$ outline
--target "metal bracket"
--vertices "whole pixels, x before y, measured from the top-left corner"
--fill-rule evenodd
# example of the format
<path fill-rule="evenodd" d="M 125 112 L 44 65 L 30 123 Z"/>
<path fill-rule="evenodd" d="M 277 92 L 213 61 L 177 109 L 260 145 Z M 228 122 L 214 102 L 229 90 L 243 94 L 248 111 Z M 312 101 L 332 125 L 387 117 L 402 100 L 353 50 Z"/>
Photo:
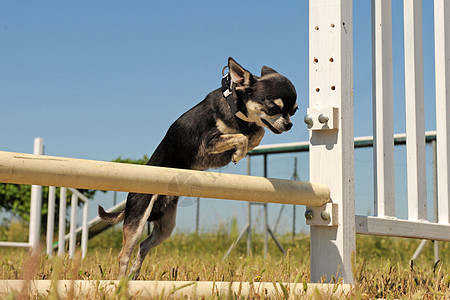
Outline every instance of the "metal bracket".
<path fill-rule="evenodd" d="M 334 107 L 327 107 L 319 110 L 312 108 L 307 108 L 307 114 L 304 118 L 304 121 L 307 125 L 309 130 L 329 130 L 338 129 L 339 121 L 339 112 L 338 108 Z"/>
<path fill-rule="evenodd" d="M 326 203 L 325 205 L 318 207 L 307 207 L 305 213 L 306 223 L 307 225 L 324 226 L 339 226 L 338 213 L 338 203 Z"/>

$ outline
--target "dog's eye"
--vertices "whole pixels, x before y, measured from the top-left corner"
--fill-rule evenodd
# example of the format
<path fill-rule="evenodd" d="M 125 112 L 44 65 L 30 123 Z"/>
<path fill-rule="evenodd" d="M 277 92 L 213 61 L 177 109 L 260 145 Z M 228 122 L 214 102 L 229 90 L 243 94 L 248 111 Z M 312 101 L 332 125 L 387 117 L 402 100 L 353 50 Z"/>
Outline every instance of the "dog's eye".
<path fill-rule="evenodd" d="M 290 111 L 289 114 L 291 116 L 295 115 L 295 114 L 298 109 L 298 107 L 296 107 Z"/>
<path fill-rule="evenodd" d="M 272 106 L 268 108 L 267 113 L 269 116 L 273 116 L 277 114 L 281 113 L 281 109 L 277 106 Z"/>

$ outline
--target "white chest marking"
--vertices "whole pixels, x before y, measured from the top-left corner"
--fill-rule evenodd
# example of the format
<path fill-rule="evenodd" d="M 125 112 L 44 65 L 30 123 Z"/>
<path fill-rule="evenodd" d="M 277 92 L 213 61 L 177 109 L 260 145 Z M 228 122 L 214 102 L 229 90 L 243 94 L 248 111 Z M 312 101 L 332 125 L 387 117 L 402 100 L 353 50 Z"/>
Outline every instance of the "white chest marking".
<path fill-rule="evenodd" d="M 234 134 L 239 133 L 238 131 L 234 129 L 227 126 L 222 120 L 218 119 L 216 122 L 216 126 L 221 133 L 224 134 Z"/>

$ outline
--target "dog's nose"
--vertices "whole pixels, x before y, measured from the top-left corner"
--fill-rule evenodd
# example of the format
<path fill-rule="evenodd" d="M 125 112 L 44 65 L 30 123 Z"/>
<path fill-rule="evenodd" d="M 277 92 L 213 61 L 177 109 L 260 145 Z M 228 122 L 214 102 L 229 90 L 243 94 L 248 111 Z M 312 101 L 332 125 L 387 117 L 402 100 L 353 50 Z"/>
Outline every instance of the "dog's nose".
<path fill-rule="evenodd" d="M 292 122 L 288 121 L 289 122 L 285 122 L 284 126 L 286 131 L 287 131 L 291 129 L 293 125 Z"/>

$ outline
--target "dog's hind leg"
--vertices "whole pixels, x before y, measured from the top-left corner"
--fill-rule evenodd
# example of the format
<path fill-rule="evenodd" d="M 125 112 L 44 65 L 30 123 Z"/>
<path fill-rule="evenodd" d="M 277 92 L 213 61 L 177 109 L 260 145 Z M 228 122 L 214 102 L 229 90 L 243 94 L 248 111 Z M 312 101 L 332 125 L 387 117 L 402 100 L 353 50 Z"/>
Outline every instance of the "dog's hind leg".
<path fill-rule="evenodd" d="M 150 249 L 156 247 L 168 238 L 171 234 L 175 226 L 177 205 L 176 202 L 168 204 L 164 211 L 164 214 L 161 219 L 153 222 L 153 228 L 151 233 L 145 240 L 141 242 L 139 252 L 131 269 L 130 274 L 133 280 L 137 279 L 140 273 L 141 267 L 144 260 Z"/>
<path fill-rule="evenodd" d="M 138 220 L 132 220 L 132 222 L 127 222 L 127 220 L 124 221 L 123 232 L 123 246 L 118 258 L 119 262 L 119 273 L 118 277 L 120 278 L 126 275 L 127 271 L 128 264 L 131 257 L 132 252 L 135 246 L 140 238 L 153 208 L 154 204 L 159 195 L 152 195 L 150 202 L 143 213 Z"/>

